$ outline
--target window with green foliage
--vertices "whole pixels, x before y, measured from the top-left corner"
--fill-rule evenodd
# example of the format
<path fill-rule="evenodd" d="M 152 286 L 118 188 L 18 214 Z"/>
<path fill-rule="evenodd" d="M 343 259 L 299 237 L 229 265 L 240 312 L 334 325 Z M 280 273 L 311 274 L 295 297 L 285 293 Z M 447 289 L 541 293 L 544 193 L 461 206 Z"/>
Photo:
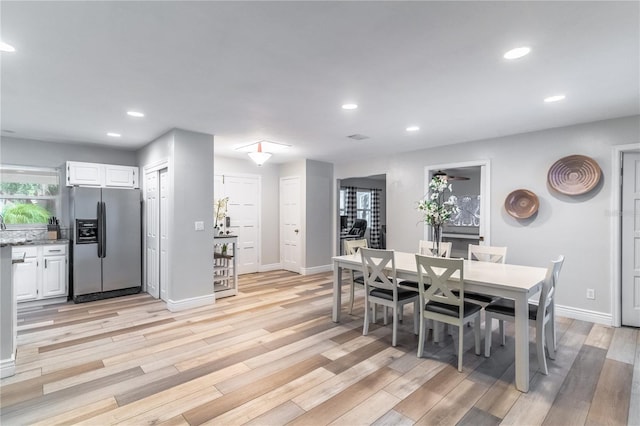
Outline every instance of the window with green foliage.
<path fill-rule="evenodd" d="M 58 216 L 60 197 L 59 171 L 55 169 L 34 168 L 0 165 L 0 211 L 7 225 L 25 225 L 46 224 L 51 216 Z"/>

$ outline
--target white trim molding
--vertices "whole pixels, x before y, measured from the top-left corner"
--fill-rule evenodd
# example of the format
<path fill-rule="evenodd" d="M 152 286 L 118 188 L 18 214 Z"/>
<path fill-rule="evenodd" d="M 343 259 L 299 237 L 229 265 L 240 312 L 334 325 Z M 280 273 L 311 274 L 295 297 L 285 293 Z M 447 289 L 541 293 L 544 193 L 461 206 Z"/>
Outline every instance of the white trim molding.
<path fill-rule="evenodd" d="M 570 306 L 556 305 L 556 315 L 573 319 L 581 320 L 608 326 L 613 326 L 613 318 L 611 314 L 572 307 Z"/>
<path fill-rule="evenodd" d="M 4 378 L 9 377 L 15 375 L 16 371 L 16 365 L 15 354 L 11 358 L 0 360 L 0 378 Z"/>
<path fill-rule="evenodd" d="M 639 152 L 638 143 L 634 144 L 612 146 L 611 178 L 611 197 L 610 214 L 611 220 L 610 224 L 611 246 L 610 268 L 611 298 L 611 325 L 615 327 L 620 327 L 622 319 L 622 302 L 621 297 L 622 292 L 621 249 L 622 238 L 621 231 L 621 204 L 622 200 L 621 189 L 622 182 L 620 172 L 622 165 L 622 154 L 625 152 Z"/>
<path fill-rule="evenodd" d="M 324 265 L 308 268 L 301 268 L 301 275 L 309 275 L 326 272 L 330 272 L 334 270 L 332 264 L 328 264 L 330 265 Z"/>
<path fill-rule="evenodd" d="M 258 270 L 260 272 L 267 272 L 271 271 L 282 270 L 282 264 L 280 263 L 272 263 L 274 264 L 263 265 L 259 265 Z"/>
<path fill-rule="evenodd" d="M 176 312 L 183 311 L 189 309 L 215 304 L 215 294 L 209 294 L 202 296 L 179 300 L 171 300 L 171 299 L 166 302 L 167 309 L 171 312 Z"/>

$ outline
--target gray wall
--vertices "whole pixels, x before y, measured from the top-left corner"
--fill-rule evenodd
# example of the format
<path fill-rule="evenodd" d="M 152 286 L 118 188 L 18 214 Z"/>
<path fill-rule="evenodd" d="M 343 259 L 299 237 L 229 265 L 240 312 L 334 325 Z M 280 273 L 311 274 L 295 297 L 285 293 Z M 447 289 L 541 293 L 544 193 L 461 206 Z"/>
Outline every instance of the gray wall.
<path fill-rule="evenodd" d="M 133 166 L 137 165 L 136 152 L 99 146 L 70 143 L 57 143 L 1 136 L 0 141 L 0 164 L 37 167 L 58 168 L 63 169 L 62 178 L 66 175 L 64 168 L 66 161 L 77 161 L 110 164 Z M 60 218 L 62 222 L 61 226 L 65 231 L 69 226 L 69 191 L 61 181 L 61 210 Z"/>
<path fill-rule="evenodd" d="M 612 263 L 619 259 L 611 259 L 610 234 L 611 168 L 612 146 L 640 142 L 640 117 L 634 116 L 467 143 L 395 155 L 364 162 L 342 163 L 335 165 L 336 178 L 387 173 L 387 203 L 388 247 L 404 251 L 413 251 L 423 232 L 420 215 L 414 208 L 416 202 L 424 195 L 424 166 L 489 159 L 491 167 L 491 244 L 509 247 L 509 262 L 546 267 L 551 258 L 563 253 L 566 257 L 558 292 L 557 304 L 602 313 L 611 313 L 611 293 L 610 272 Z M 600 185 L 590 193 L 581 196 L 571 197 L 558 194 L 547 187 L 547 170 L 557 159 L 572 154 L 583 154 L 594 158 L 599 164 L 603 173 Z M 536 193 L 540 201 L 539 214 L 530 220 L 519 221 L 506 214 L 503 207 L 505 197 L 512 191 L 519 188 L 526 188 Z M 585 299 L 586 287 L 596 290 L 596 300 Z"/>
<path fill-rule="evenodd" d="M 138 159 L 141 168 L 164 159 L 169 159 L 170 184 L 172 189 L 173 203 L 169 208 L 171 220 L 169 225 L 170 233 L 170 274 L 169 297 L 171 301 L 176 302 L 211 295 L 213 291 L 212 281 L 213 269 L 213 136 L 179 129 L 174 129 L 150 143 L 138 152 Z M 205 231 L 195 231 L 194 221 L 204 221 Z"/>
<path fill-rule="evenodd" d="M 333 164 L 311 160 L 306 160 L 305 184 L 306 202 L 305 224 L 306 248 L 303 268 L 310 268 L 326 266 L 333 252 L 334 231 L 332 232 L 334 220 L 333 200 L 334 196 L 332 183 L 333 179 Z"/>
<path fill-rule="evenodd" d="M 260 200 L 261 204 L 260 217 L 261 221 L 260 238 L 260 266 L 276 264 L 280 264 L 279 240 L 280 236 L 279 207 L 279 165 L 267 162 L 261 166 L 257 166 L 254 162 L 247 157 L 247 159 L 238 159 L 218 156 L 214 154 L 214 174 L 229 173 L 260 175 L 261 189 Z"/>
<path fill-rule="evenodd" d="M 5 164 L 41 167 L 62 167 L 66 161 L 78 161 L 133 166 L 137 165 L 136 151 L 110 148 L 96 145 L 85 145 L 70 143 L 57 143 L 26 139 L 22 139 L 3 136 L 0 139 L 0 163 Z"/>

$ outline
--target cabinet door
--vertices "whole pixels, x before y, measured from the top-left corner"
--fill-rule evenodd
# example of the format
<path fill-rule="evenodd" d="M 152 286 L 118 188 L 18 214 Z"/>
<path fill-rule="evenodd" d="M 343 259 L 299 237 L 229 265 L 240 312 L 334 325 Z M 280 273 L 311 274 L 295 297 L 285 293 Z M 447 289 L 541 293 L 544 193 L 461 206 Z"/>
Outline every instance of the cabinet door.
<path fill-rule="evenodd" d="M 14 264 L 13 274 L 14 273 L 13 279 L 16 296 L 16 300 L 19 302 L 21 301 L 34 300 L 38 298 L 38 262 L 36 258 L 25 258 L 23 263 L 18 263 Z"/>
<path fill-rule="evenodd" d="M 105 165 L 105 186 L 112 187 L 117 187 L 138 188 L 138 168 L 136 167 L 112 165 Z"/>
<path fill-rule="evenodd" d="M 101 186 L 103 183 L 104 167 L 102 164 L 77 162 L 67 162 L 67 186 L 77 185 L 92 186 Z"/>
<path fill-rule="evenodd" d="M 67 295 L 67 261 L 66 256 L 44 256 L 42 290 L 42 298 Z"/>

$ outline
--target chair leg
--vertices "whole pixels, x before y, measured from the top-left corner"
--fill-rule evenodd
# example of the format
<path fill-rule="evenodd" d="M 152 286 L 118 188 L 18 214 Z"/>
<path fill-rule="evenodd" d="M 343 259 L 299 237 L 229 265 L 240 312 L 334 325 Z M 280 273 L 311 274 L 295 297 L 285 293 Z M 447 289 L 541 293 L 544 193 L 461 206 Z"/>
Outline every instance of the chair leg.
<path fill-rule="evenodd" d="M 501 338 L 501 345 L 504 346 L 505 344 L 505 337 L 504 326 L 504 322 L 503 320 L 499 320 L 499 330 Z"/>
<path fill-rule="evenodd" d="M 421 314 L 420 318 L 419 333 L 419 339 L 417 353 L 417 358 L 421 358 L 423 354 L 424 345 L 426 330 L 425 318 Z"/>
<path fill-rule="evenodd" d="M 476 355 L 480 355 L 481 353 L 481 328 L 480 330 L 481 319 L 480 315 L 477 315 L 475 319 L 474 328 L 475 328 L 474 332 L 475 336 L 475 351 Z"/>
<path fill-rule="evenodd" d="M 556 350 L 555 351 L 554 334 L 553 336 L 554 331 L 551 324 L 551 321 L 545 325 L 545 328 L 546 348 L 550 359 L 555 360 Z"/>
<path fill-rule="evenodd" d="M 491 314 L 486 314 L 485 317 L 485 357 L 489 357 L 490 356 L 491 348 L 492 326 L 492 320 L 493 318 L 489 315 Z"/>
<path fill-rule="evenodd" d="M 433 339 L 434 343 L 439 343 L 440 339 L 440 327 L 442 323 L 438 322 L 434 320 L 433 323 Z"/>
<path fill-rule="evenodd" d="M 459 333 L 458 340 L 458 371 L 462 373 L 463 351 L 463 340 L 464 334 L 462 325 L 461 324 L 458 328 L 458 335 Z"/>
<path fill-rule="evenodd" d="M 350 301 L 349 314 L 351 315 L 353 311 L 354 300 L 355 286 L 355 284 L 353 280 L 353 278 L 351 282 L 350 295 Z"/>
<path fill-rule="evenodd" d="M 536 327 L 536 342 L 538 361 L 539 367 L 542 371 L 544 375 L 548 375 L 548 370 L 546 361 L 544 344 L 545 338 L 544 325 Z"/>
<path fill-rule="evenodd" d="M 392 310 L 393 321 L 392 326 L 392 346 L 395 347 L 397 342 L 397 326 L 398 322 L 397 311 L 395 307 Z M 387 307 L 385 305 L 385 324 L 386 322 L 386 317 L 387 319 L 386 311 Z"/>
<path fill-rule="evenodd" d="M 388 308 L 387 306 L 383 306 L 383 323 L 384 325 L 388 325 Z M 395 315 L 395 310 L 394 313 L 393 311 L 394 315 Z"/>
<path fill-rule="evenodd" d="M 414 304 L 414 334 L 417 335 L 418 335 L 419 331 L 418 331 L 419 311 L 419 301 L 415 301 Z"/>
<path fill-rule="evenodd" d="M 370 315 L 369 311 L 370 307 L 367 298 L 365 298 L 364 320 L 363 329 L 363 334 L 365 337 L 368 333 L 370 319 Z"/>

